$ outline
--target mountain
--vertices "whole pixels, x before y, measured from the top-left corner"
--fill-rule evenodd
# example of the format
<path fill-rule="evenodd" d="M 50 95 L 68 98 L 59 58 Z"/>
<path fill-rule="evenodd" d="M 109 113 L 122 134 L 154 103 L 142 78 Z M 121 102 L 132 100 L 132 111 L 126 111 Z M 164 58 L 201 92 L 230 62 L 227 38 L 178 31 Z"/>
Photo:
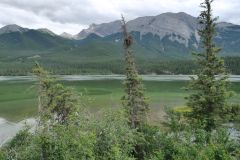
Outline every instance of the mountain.
<path fill-rule="evenodd" d="M 155 36 L 159 36 L 162 40 L 165 36 L 167 36 L 171 35 L 172 41 L 173 40 L 175 40 L 186 45 L 188 45 L 188 40 L 191 39 L 191 36 L 195 36 L 198 41 L 200 39 L 199 38 L 197 34 L 197 19 L 194 17 L 185 13 L 181 12 L 179 13 L 167 13 L 161 14 L 157 16 L 152 16 L 140 17 L 130 21 L 127 23 L 128 29 L 131 32 L 139 32 L 141 36 L 151 33 Z M 100 25 L 93 24 L 87 29 L 82 30 L 77 36 L 79 40 L 80 39 L 86 38 L 88 35 L 93 33 L 102 37 L 104 37 L 117 33 L 121 32 L 121 21 L 114 21 L 114 22 L 99 24 Z M 178 36 L 174 37 L 172 35 L 179 35 L 182 38 L 178 38 Z"/>
<path fill-rule="evenodd" d="M 230 23 L 222 22 L 224 23 L 219 23 L 217 27 L 217 35 L 215 39 L 216 43 L 222 48 L 222 52 L 223 52 L 225 56 L 234 56 L 232 55 L 240 56 L 240 25 L 235 25 Z"/>
<path fill-rule="evenodd" d="M 51 31 L 47 29 L 39 29 L 35 30 L 33 29 L 23 28 L 17 25 L 8 25 L 0 29 L 0 52 L 4 52 L 9 51 L 16 50 L 20 52 L 26 50 L 34 50 L 38 51 L 51 49 L 54 48 L 58 48 L 63 46 L 66 44 L 70 44 L 69 40 L 63 38 L 55 34 Z"/>
<path fill-rule="evenodd" d="M 132 31 L 139 32 L 141 36 L 143 36 L 150 33 L 155 36 L 159 36 L 160 40 L 165 39 L 163 38 L 167 37 L 172 41 L 176 41 L 179 43 L 184 44 L 187 48 L 190 40 L 193 35 L 196 40 L 200 40 L 199 39 L 197 35 L 197 19 L 185 13 L 181 12 L 176 14 L 174 13 L 165 13 L 157 16 L 143 17 L 138 18 L 134 20 L 128 22 L 128 26 L 130 31 Z"/>
<path fill-rule="evenodd" d="M 140 17 L 129 21 L 127 24 L 128 29 L 132 34 L 135 40 L 135 46 L 140 52 L 144 51 L 146 56 L 150 55 L 169 57 L 185 58 L 189 56 L 191 52 L 199 50 L 200 38 L 197 31 L 199 27 L 197 18 L 183 12 L 173 13 L 168 12 L 155 16 L 150 16 Z M 61 35 L 57 35 L 51 31 L 45 28 L 36 30 L 24 28 L 14 24 L 6 26 L 0 29 L 0 48 L 7 48 L 11 49 L 15 48 L 22 49 L 45 49 L 61 47 L 66 45 L 71 48 L 73 46 L 81 48 L 81 45 L 95 41 L 111 42 L 111 45 L 122 45 L 117 43 L 122 40 L 121 33 L 121 20 L 117 20 L 112 22 L 99 24 L 91 24 L 88 29 L 84 29 L 76 35 L 72 35 L 67 33 L 62 33 Z M 240 40 L 240 26 L 224 22 L 217 23 L 217 34 L 215 40 L 220 47 L 223 47 L 222 55 L 238 55 L 240 51 L 240 45 L 238 45 Z M 89 50 L 95 51 L 95 48 L 89 48 Z M 103 48 L 99 54 L 107 49 Z M 112 52 L 118 52 L 117 50 Z"/>
<path fill-rule="evenodd" d="M 197 31 L 199 27 L 197 18 L 187 14 L 183 12 L 178 13 L 165 13 L 155 16 L 150 16 L 140 17 L 130 21 L 127 24 L 128 30 L 133 33 L 137 42 L 152 50 L 158 50 L 158 52 L 166 53 L 173 52 L 177 53 L 179 46 L 184 53 L 190 52 L 193 50 L 197 50 L 199 47 L 200 38 Z M 240 26 L 229 23 L 223 22 L 217 23 L 217 30 L 216 41 L 220 46 L 224 48 L 223 54 L 234 54 L 234 55 L 239 53 L 240 49 L 239 45 L 234 44 L 239 44 L 240 34 L 239 28 Z M 99 24 L 100 25 L 94 24 L 90 25 L 88 29 L 83 29 L 77 36 L 76 34 L 77 39 L 83 39 L 87 37 L 91 34 L 95 34 L 103 38 L 103 39 L 109 36 L 114 37 L 114 33 L 116 35 L 121 32 L 121 21 L 114 21 L 114 22 Z M 177 54 L 183 54 L 182 52 Z"/>
<path fill-rule="evenodd" d="M 21 27 L 17 25 L 9 25 L 0 29 L 0 66 L 6 63 L 9 71 L 11 65 L 17 68 L 10 72 L 13 73 L 24 65 L 27 69 L 32 63 L 34 58 L 50 68 L 56 68 L 59 72 L 67 70 L 68 72 L 75 71 L 80 71 L 86 73 L 102 69 L 102 71 L 119 70 L 123 57 L 122 43 L 123 39 L 121 31 L 121 21 L 117 20 L 112 22 L 99 24 L 91 24 L 88 28 L 81 31 L 76 35 L 65 33 L 58 35 L 47 29 L 30 29 Z M 127 24 L 128 29 L 135 42 L 133 46 L 135 56 L 137 61 L 141 61 L 140 67 L 147 66 L 151 65 L 154 73 L 157 68 L 157 73 L 170 72 L 166 67 L 171 66 L 167 61 L 192 60 L 192 52 L 201 50 L 200 38 L 197 31 L 199 27 L 197 18 L 183 12 L 178 13 L 165 13 L 155 16 L 149 16 L 141 17 L 131 20 Z M 223 56 L 240 56 L 240 26 L 225 22 L 218 22 L 216 28 L 216 34 L 215 41 L 222 50 L 220 54 Z M 179 64 L 174 62 L 171 65 Z M 163 65 L 163 61 L 167 63 Z M 64 65 L 64 69 L 60 70 L 61 69 Z"/>

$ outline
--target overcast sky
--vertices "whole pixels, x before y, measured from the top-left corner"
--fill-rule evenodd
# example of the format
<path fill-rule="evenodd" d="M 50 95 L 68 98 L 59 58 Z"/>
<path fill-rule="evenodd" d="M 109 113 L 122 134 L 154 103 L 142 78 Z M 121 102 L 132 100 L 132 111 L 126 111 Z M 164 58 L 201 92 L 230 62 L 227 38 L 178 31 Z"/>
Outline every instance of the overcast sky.
<path fill-rule="evenodd" d="M 64 32 L 75 34 L 86 28 L 93 23 L 99 23 L 108 22 L 119 19 L 120 15 L 123 13 L 127 20 L 130 20 L 140 16 L 146 16 L 157 15 L 166 12 L 185 12 L 194 16 L 198 15 L 200 10 L 199 5 L 203 0 L 0 0 L 0 27 L 10 24 L 17 24 L 23 27 L 34 28 L 47 28 L 58 34 Z M 240 24 L 240 0 L 215 0 L 213 8 L 214 10 L 214 14 L 220 17 L 220 21 L 225 21 L 237 24 Z"/>

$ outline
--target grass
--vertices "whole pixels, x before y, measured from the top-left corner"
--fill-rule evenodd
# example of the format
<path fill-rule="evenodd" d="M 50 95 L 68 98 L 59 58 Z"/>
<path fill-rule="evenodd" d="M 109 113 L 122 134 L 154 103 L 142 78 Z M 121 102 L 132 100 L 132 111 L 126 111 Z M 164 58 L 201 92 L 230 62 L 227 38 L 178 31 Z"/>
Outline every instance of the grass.
<path fill-rule="evenodd" d="M 175 112 L 183 113 L 187 113 L 192 111 L 192 109 L 190 107 L 186 106 L 179 106 L 181 107 L 177 107 L 173 109 Z"/>
<path fill-rule="evenodd" d="M 2 81 L 0 84 L 0 116 L 11 121 L 18 121 L 31 116 L 35 116 L 37 112 L 37 106 L 36 89 L 33 85 L 33 82 L 13 81 Z M 88 104 L 89 109 L 94 112 L 96 112 L 103 108 L 112 108 L 121 106 L 121 98 L 124 92 L 123 91 L 122 81 L 116 80 L 91 80 L 89 81 L 63 81 L 64 85 L 74 88 L 77 91 L 85 94 L 91 99 Z M 183 81 L 160 82 L 156 81 L 145 81 L 144 83 L 146 90 L 146 94 L 149 98 L 149 102 L 151 107 L 150 115 L 150 120 L 156 123 L 163 118 L 164 112 L 163 112 L 165 107 L 169 107 L 184 106 L 186 102 L 184 98 L 189 94 L 183 88 L 187 86 L 187 82 Z M 240 103 L 240 83 L 233 83 L 232 87 L 236 93 L 235 97 L 231 98 L 231 102 Z"/>

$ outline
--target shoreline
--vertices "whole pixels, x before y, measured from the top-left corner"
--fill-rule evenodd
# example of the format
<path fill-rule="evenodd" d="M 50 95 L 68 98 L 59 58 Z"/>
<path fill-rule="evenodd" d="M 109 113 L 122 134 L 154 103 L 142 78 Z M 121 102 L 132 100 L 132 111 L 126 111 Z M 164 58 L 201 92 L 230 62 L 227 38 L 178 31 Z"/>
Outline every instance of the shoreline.
<path fill-rule="evenodd" d="M 75 81 L 94 80 L 124 80 L 125 76 L 123 75 L 117 75 L 112 74 L 114 75 L 53 75 L 57 80 L 64 81 Z M 189 81 L 191 76 L 195 77 L 195 75 L 140 75 L 144 81 Z M 37 77 L 33 76 L 0 76 L 0 82 L 5 81 L 15 81 L 13 80 L 20 81 L 35 81 Z M 229 75 L 229 79 L 227 79 L 231 82 L 240 82 L 240 75 Z"/>

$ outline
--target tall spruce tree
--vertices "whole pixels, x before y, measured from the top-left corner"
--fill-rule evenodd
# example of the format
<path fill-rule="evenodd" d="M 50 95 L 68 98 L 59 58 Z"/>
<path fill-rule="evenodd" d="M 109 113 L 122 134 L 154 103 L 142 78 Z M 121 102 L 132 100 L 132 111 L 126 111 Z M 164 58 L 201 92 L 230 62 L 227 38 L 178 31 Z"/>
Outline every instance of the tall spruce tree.
<path fill-rule="evenodd" d="M 197 72 L 197 78 L 191 77 L 190 89 L 192 94 L 188 97 L 188 101 L 187 105 L 192 108 L 192 112 L 189 116 L 194 119 L 203 126 L 205 130 L 210 132 L 216 128 L 218 120 L 220 119 L 220 116 L 226 104 L 226 100 L 230 94 L 227 90 L 228 86 L 227 78 L 228 78 L 227 74 L 225 70 L 224 61 L 217 55 L 221 49 L 214 44 L 215 29 L 217 18 L 213 18 L 211 5 L 214 0 L 204 0 L 204 2 L 200 5 L 203 9 L 200 14 L 198 18 L 200 26 L 199 33 L 201 40 L 201 44 L 203 47 L 201 53 L 195 54 L 200 67 Z"/>
<path fill-rule="evenodd" d="M 147 122 L 147 114 L 149 107 L 148 109 L 149 106 L 146 100 L 147 100 L 144 94 L 144 90 L 143 86 L 141 82 L 141 79 L 136 68 L 133 57 L 132 52 L 130 49 L 132 45 L 133 41 L 132 37 L 128 34 L 125 20 L 123 16 L 122 17 L 122 25 L 124 42 L 123 46 L 125 52 L 126 78 L 124 82 L 126 95 L 122 97 L 123 103 L 129 117 L 129 123 L 131 128 L 139 128 Z"/>

